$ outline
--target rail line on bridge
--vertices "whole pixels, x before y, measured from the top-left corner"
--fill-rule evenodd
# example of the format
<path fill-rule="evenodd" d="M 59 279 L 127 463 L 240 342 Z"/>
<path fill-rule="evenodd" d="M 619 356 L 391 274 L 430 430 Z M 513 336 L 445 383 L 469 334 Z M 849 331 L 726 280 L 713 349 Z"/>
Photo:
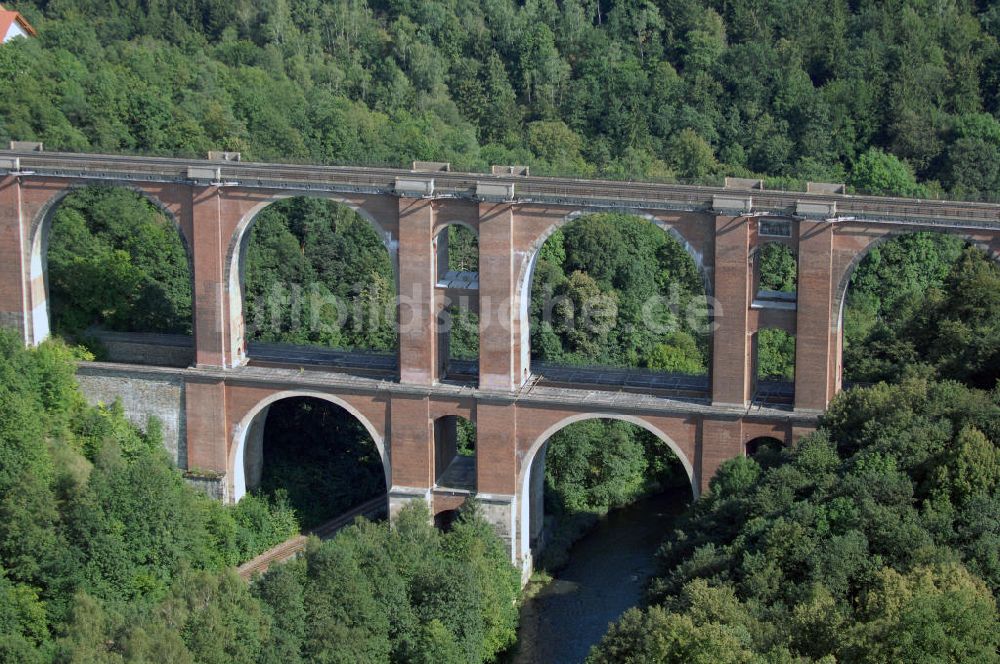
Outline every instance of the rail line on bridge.
<path fill-rule="evenodd" d="M 476 198 L 479 182 L 511 186 L 511 202 L 565 204 L 622 209 L 660 209 L 699 211 L 712 209 L 716 197 L 749 198 L 756 213 L 795 214 L 798 204 L 830 205 L 835 217 L 934 226 L 959 226 L 973 228 L 994 228 L 1000 224 L 1000 204 L 756 189 L 512 175 L 409 170 L 394 168 L 327 166 L 219 161 L 157 157 L 142 157 L 0 150 L 0 165 L 15 175 L 145 182 L 191 183 L 256 188 L 273 188 L 304 193 L 315 191 L 385 194 L 395 193 L 398 178 L 419 178 L 433 181 L 432 197 Z M 218 179 L 193 177 L 190 169 L 212 169 Z"/>
<path fill-rule="evenodd" d="M 511 543 L 512 559 L 531 564 L 531 542 L 544 511 L 540 492 L 546 441 L 555 431 L 585 419 L 619 419 L 645 428 L 669 446 L 684 466 L 695 496 L 708 489 L 716 469 L 761 437 L 775 437 L 790 446 L 817 427 L 820 415 L 843 386 L 843 310 L 853 273 L 865 256 L 881 243 L 905 232 L 934 231 L 957 236 L 1000 259 L 1000 204 L 848 195 L 842 187 L 813 182 L 807 191 L 770 191 L 760 181 L 727 179 L 725 187 L 589 180 L 512 174 L 514 169 L 495 169 L 496 174 L 452 172 L 444 165 L 415 163 L 412 169 L 253 163 L 238 161 L 0 151 L 0 284 L 0 323 L 19 329 L 26 344 L 39 344 L 50 332 L 46 250 L 54 209 L 76 189 L 95 182 L 137 190 L 171 217 L 186 244 L 192 280 L 192 336 L 181 341 L 150 337 L 151 349 L 122 336 L 106 336 L 121 363 L 81 363 L 77 373 L 95 403 L 124 397 L 130 416 L 143 423 L 151 409 L 169 425 L 165 442 L 181 468 L 211 472 L 206 488 L 226 501 L 239 501 L 260 463 L 266 412 L 278 399 L 320 397 L 348 411 L 365 426 L 382 458 L 392 512 L 415 499 L 431 500 L 435 514 L 454 510 L 474 492 L 500 535 Z M 633 369 L 551 366 L 531 361 L 531 287 L 537 258 L 550 235 L 581 215 L 615 210 L 644 217 L 678 241 L 699 272 L 712 325 L 708 376 L 692 378 Z M 412 322 L 398 335 L 397 352 L 379 357 L 249 343 L 242 271 L 254 218 L 267 206 L 294 195 L 329 198 L 354 210 L 374 226 L 396 271 L 396 320 Z M 456 294 L 480 313 L 479 362 L 453 361 L 439 323 L 442 310 Z M 776 327 L 794 338 L 794 383 L 768 383 L 759 374 L 760 332 Z M 455 453 L 460 418 L 476 424 L 476 463 L 464 493 L 437 491 Z M 762 250 L 771 243 L 784 244 L 796 262 L 795 292 L 781 296 L 761 288 Z M 460 275 L 445 271 L 448 248 L 440 233 L 451 224 L 466 225 L 478 237 L 479 272 Z"/>

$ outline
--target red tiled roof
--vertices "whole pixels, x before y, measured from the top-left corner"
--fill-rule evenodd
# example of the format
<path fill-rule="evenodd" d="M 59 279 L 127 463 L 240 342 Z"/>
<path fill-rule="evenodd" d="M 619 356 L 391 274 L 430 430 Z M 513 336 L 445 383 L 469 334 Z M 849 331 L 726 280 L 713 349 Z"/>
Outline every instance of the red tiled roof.
<path fill-rule="evenodd" d="M 4 10 L 0 4 L 0 40 L 5 36 L 14 22 L 17 22 L 23 30 L 31 36 L 38 36 L 35 30 L 19 12 Z"/>

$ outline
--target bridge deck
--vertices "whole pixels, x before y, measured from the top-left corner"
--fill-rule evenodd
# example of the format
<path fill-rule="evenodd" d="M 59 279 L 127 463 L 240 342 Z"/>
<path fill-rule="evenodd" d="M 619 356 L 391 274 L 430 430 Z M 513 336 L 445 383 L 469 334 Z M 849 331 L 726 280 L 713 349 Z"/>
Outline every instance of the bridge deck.
<path fill-rule="evenodd" d="M 534 362 L 532 382 L 537 386 L 578 388 L 586 387 L 594 390 L 642 392 L 681 398 L 708 399 L 710 385 L 708 376 L 670 373 L 640 368 L 573 366 Z M 365 376 L 375 376 L 390 380 L 398 373 L 398 361 L 394 355 L 335 350 L 326 348 L 270 343 L 251 343 L 248 352 L 252 366 L 278 368 L 302 367 L 345 372 Z M 790 404 L 794 394 L 794 383 L 779 381 L 761 381 L 756 392 L 757 400 L 777 407 Z M 478 363 L 474 360 L 449 360 L 447 376 L 456 385 L 464 381 L 475 383 L 478 376 Z"/>
<path fill-rule="evenodd" d="M 600 208 L 625 209 L 712 210 L 714 196 L 752 196 L 754 212 L 793 214 L 798 203 L 835 203 L 837 217 L 887 222 L 900 222 L 930 226 L 963 226 L 979 228 L 996 228 L 1000 223 L 1000 204 L 895 198 L 839 194 L 774 191 L 674 184 L 605 181 L 547 177 L 448 172 L 416 172 L 403 169 L 230 162 L 168 158 L 14 151 L 0 151 L 0 161 L 19 167 L 15 172 L 25 177 L 35 176 L 142 182 L 190 182 L 188 166 L 218 170 L 219 181 L 225 185 L 280 189 L 284 191 L 394 194 L 397 177 L 434 179 L 434 197 L 476 198 L 477 183 L 513 185 L 515 199 L 519 201 Z"/>
<path fill-rule="evenodd" d="M 632 392 L 621 389 L 596 389 L 587 385 L 551 385 L 531 379 L 517 392 L 493 392 L 470 385 L 445 382 L 430 386 L 407 385 L 386 378 L 331 371 L 307 371 L 297 366 L 245 366 L 233 369 L 195 368 L 177 368 L 105 362 L 80 362 L 78 371 L 94 375 L 114 374 L 208 378 L 236 383 L 259 384 L 290 389 L 340 390 L 352 393 L 415 395 L 447 398 L 470 397 L 486 401 L 542 406 L 579 407 L 584 404 L 588 409 L 624 413 L 654 413 L 670 415 L 705 415 L 728 416 L 748 414 L 757 418 L 792 422 L 806 426 L 815 426 L 818 414 L 791 411 L 776 398 L 756 402 L 749 408 L 714 405 L 706 398 L 672 396 L 650 392 Z"/>

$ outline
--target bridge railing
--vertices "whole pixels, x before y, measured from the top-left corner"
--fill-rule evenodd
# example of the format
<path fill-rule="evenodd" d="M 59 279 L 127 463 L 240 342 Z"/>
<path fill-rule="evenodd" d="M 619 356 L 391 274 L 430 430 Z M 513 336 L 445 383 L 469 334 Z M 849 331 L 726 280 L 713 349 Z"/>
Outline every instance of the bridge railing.
<path fill-rule="evenodd" d="M 396 179 L 401 177 L 434 179 L 434 195 L 476 198 L 477 184 L 485 181 L 514 186 L 514 196 L 518 201 L 628 209 L 712 210 L 714 196 L 738 194 L 752 199 L 752 211 L 794 214 L 799 201 L 836 204 L 836 217 L 925 224 L 964 224 L 994 228 L 1000 223 L 1000 204 L 988 203 L 882 197 L 822 192 L 755 190 L 684 184 L 668 184 L 476 173 L 438 172 L 417 172 L 403 169 L 230 162 L 151 157 L 0 151 L 0 160 L 12 164 L 18 159 L 17 174 L 27 177 L 33 175 L 132 181 L 193 182 L 188 168 L 219 174 L 200 184 L 228 184 L 289 190 L 345 191 L 395 194 Z"/>

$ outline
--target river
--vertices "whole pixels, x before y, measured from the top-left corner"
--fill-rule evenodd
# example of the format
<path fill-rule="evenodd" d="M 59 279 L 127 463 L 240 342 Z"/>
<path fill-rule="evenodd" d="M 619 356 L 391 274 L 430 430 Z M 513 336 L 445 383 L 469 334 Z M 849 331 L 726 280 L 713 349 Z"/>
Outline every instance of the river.
<path fill-rule="evenodd" d="M 578 664 L 585 659 L 591 647 L 601 639 L 611 622 L 615 621 L 626 609 L 641 603 L 646 584 L 656 569 L 655 552 L 690 498 L 690 490 L 673 490 L 637 501 L 628 507 L 613 511 L 571 548 L 568 564 L 555 575 L 552 581 L 522 606 L 517 649 L 511 659 L 514 664 Z"/>

